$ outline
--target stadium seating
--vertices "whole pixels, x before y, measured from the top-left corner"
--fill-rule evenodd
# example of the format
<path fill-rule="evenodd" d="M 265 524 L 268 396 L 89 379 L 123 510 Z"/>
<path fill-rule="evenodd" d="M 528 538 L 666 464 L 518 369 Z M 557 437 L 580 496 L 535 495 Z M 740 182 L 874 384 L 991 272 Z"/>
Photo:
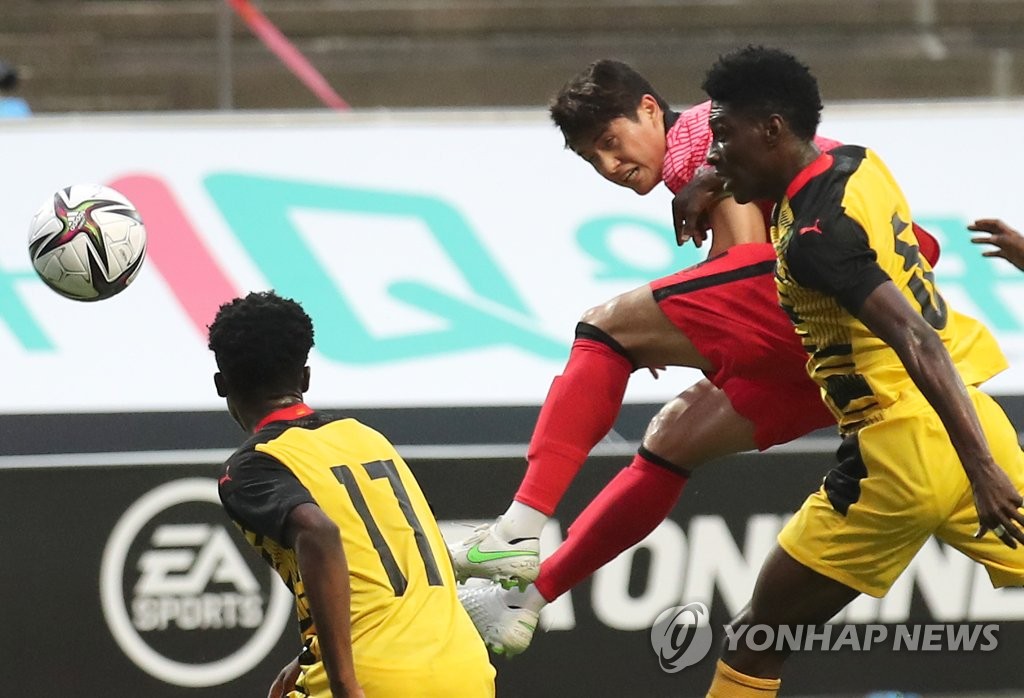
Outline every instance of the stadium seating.
<path fill-rule="evenodd" d="M 255 3 L 290 38 L 349 103 L 362 108 L 540 106 L 574 72 L 597 57 L 620 57 L 646 73 L 672 103 L 684 104 L 701 98 L 699 83 L 704 70 L 717 54 L 748 42 L 785 46 L 807 60 L 820 78 L 826 100 L 1004 97 L 1024 95 L 1024 3 L 999 0 L 678 0 L 259 0 Z M 4 0 L 0 18 L 0 56 L 22 67 L 22 93 L 37 113 L 154 110 L 211 110 L 223 107 L 303 109 L 319 107 L 319 103 L 219 0 Z"/>

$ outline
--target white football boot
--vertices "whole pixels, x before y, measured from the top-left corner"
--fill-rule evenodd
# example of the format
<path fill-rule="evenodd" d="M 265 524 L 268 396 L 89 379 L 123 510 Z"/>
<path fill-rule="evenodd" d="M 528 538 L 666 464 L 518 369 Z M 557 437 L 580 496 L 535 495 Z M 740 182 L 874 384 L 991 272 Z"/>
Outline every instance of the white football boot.
<path fill-rule="evenodd" d="M 457 581 L 463 583 L 470 578 L 480 578 L 497 582 L 507 589 L 517 587 L 522 590 L 537 577 L 539 570 L 539 537 L 528 537 L 505 540 L 497 531 L 501 516 L 494 523 L 478 526 L 469 537 L 454 545 L 450 549 Z"/>
<path fill-rule="evenodd" d="M 498 583 L 478 582 L 459 587 L 457 591 L 459 599 L 489 649 L 496 654 L 511 657 L 519 654 L 526 650 L 531 642 L 539 620 L 539 614 L 527 608 L 508 606 L 505 599 L 511 592 L 506 592 Z"/>

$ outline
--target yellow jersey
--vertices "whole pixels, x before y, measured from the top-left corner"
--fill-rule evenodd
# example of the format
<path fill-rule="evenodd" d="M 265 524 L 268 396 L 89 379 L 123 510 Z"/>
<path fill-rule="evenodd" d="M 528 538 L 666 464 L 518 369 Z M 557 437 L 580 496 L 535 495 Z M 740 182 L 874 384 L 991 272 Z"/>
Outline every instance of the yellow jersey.
<path fill-rule="evenodd" d="M 780 303 L 789 316 L 809 356 L 808 373 L 821 387 L 824 399 L 845 435 L 882 418 L 884 409 L 894 403 L 903 391 L 914 389 L 913 383 L 896 352 L 854 317 L 863 302 L 878 285 L 892 280 L 909 302 L 940 335 L 966 385 L 978 385 L 1007 367 L 1007 362 L 993 336 L 983 324 L 950 308 L 938 290 L 930 265 L 919 253 L 908 203 L 888 169 L 873 151 L 857 146 L 842 146 L 818 157 L 794 179 L 773 215 L 771 237 L 777 255 L 776 280 Z"/>
<path fill-rule="evenodd" d="M 431 676 L 450 664 L 465 672 L 466 661 L 493 677 L 486 649 L 457 597 L 454 574 L 447 549 L 430 508 L 411 471 L 391 443 L 379 433 L 351 418 L 332 419 L 301 405 L 278 412 L 227 460 L 220 481 L 220 495 L 226 510 L 248 540 L 274 568 L 295 595 L 300 630 L 306 645 L 319 661 L 316 633 L 294 551 L 282 545 L 283 531 L 289 514 L 296 505 L 314 502 L 338 526 L 348 564 L 351 589 L 351 632 L 356 675 L 387 673 L 414 676 L 420 668 Z"/>

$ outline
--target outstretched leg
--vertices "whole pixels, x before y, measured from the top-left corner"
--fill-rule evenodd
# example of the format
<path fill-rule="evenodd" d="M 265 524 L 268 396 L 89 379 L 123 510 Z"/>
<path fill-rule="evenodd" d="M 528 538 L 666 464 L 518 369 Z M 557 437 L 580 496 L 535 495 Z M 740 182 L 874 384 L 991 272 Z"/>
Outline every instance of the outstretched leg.
<path fill-rule="evenodd" d="M 576 329 L 576 337 L 564 372 L 555 379 L 543 404 L 527 454 L 528 470 L 508 510 L 492 525 L 482 527 L 452 548 L 451 553 L 460 580 L 471 576 L 513 581 L 521 586 L 537 577 L 538 538 L 547 519 L 555 510 L 592 448 L 609 432 L 618 416 L 629 377 L 635 368 L 677 365 L 706 369 L 712 368 L 686 337 L 664 314 L 655 301 L 650 287 L 643 286 L 586 312 Z"/>
<path fill-rule="evenodd" d="M 768 556 L 759 574 L 750 603 L 731 623 L 731 640 L 723 652 L 707 695 L 714 698 L 771 698 L 777 694 L 783 664 L 789 654 L 787 650 L 773 647 L 753 651 L 745 640 L 745 629 L 758 625 L 773 627 L 824 624 L 858 596 L 859 592 L 798 562 L 780 547 L 776 547 Z"/>
<path fill-rule="evenodd" d="M 564 372 L 554 380 L 540 412 L 527 454 L 528 470 L 514 499 L 548 516 L 552 514 L 591 450 L 611 429 L 619 413 L 629 376 L 636 368 L 681 366 L 710 369 L 710 365 L 676 326 L 666 319 L 647 286 L 631 291 L 585 313 L 577 328 L 575 341 Z"/>
<path fill-rule="evenodd" d="M 522 586 L 537 576 L 538 549 L 537 540 L 548 517 L 552 514 L 593 447 L 610 431 L 619 413 L 630 374 L 637 368 L 676 365 L 710 369 L 710 364 L 660 309 L 647 285 L 626 293 L 585 313 L 577 327 L 576 336 L 564 372 L 554 380 L 540 412 L 527 454 L 528 470 L 508 510 L 492 525 L 482 527 L 469 537 L 452 547 L 452 557 L 460 580 L 471 576 L 514 581 Z"/>
<path fill-rule="evenodd" d="M 504 590 L 498 585 L 460 590 L 460 597 L 488 646 L 508 654 L 516 654 L 525 650 L 532 640 L 537 618 L 543 606 L 574 586 L 626 549 L 642 540 L 667 516 L 683 491 L 690 470 L 715 457 L 755 447 L 753 424 L 734 411 L 724 393 L 705 380 L 695 385 L 664 406 L 649 426 L 639 453 L 597 496 L 570 526 L 566 540 L 541 566 L 535 583 L 522 590 Z"/>
<path fill-rule="evenodd" d="M 638 454 L 595 498 L 570 526 L 566 540 L 543 564 L 535 584 L 542 597 L 549 603 L 625 550 L 642 540 L 668 515 L 680 496 L 692 470 L 713 458 L 756 448 L 753 424 L 735 412 L 724 393 L 703 379 L 666 404 L 650 423 Z"/>

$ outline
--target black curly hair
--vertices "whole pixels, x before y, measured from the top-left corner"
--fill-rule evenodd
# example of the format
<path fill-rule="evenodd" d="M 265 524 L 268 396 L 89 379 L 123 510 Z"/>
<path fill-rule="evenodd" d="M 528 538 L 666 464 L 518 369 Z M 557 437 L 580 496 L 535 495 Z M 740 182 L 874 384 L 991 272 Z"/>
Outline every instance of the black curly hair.
<path fill-rule="evenodd" d="M 636 111 L 644 94 L 650 94 L 665 111 L 669 109 L 667 102 L 659 96 L 647 80 L 626 63 L 610 59 L 602 59 L 594 62 L 564 85 L 549 104 L 549 114 L 555 125 L 561 130 L 567 147 L 584 138 L 593 138 L 600 134 L 612 120 L 621 117 L 636 119 Z"/>
<path fill-rule="evenodd" d="M 795 135 L 809 140 L 815 136 L 823 107 L 817 82 L 808 67 L 786 52 L 776 49 L 750 45 L 720 57 L 707 73 L 702 86 L 712 100 L 756 117 L 766 117 L 773 113 L 782 115 Z"/>
<path fill-rule="evenodd" d="M 281 297 L 272 291 L 250 293 L 243 298 L 236 298 L 222 305 L 208 328 L 208 347 L 214 352 L 218 368 L 233 391 L 246 395 L 258 395 L 264 392 L 293 389 L 302 378 L 302 372 L 314 342 L 314 331 L 311 319 L 296 300 Z"/>

